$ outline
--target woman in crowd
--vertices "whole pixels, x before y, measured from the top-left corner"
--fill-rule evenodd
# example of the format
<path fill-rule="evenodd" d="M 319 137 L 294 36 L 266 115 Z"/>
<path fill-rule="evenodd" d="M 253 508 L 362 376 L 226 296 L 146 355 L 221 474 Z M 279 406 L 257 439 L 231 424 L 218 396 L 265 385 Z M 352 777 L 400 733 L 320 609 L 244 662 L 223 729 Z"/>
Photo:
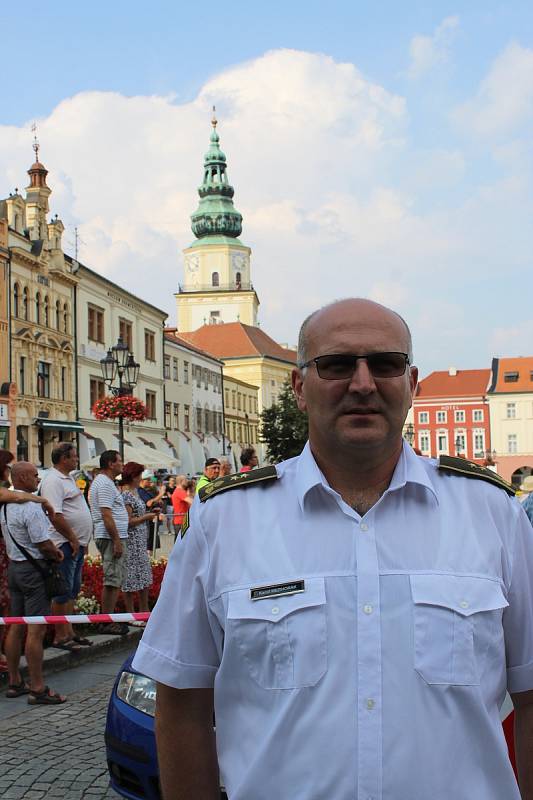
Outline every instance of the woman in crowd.
<path fill-rule="evenodd" d="M 155 518 L 156 514 L 152 512 L 147 513 L 145 504 L 139 495 L 138 491 L 144 467 L 143 465 L 135 462 L 128 462 L 122 469 L 122 494 L 129 517 L 127 556 L 127 571 L 125 580 L 122 588 L 126 611 L 134 612 L 134 592 L 139 594 L 139 611 L 149 611 L 148 600 L 149 588 L 153 582 L 151 564 L 147 549 L 148 541 L 148 524 Z M 143 622 L 131 623 L 140 626 L 144 626 Z"/>

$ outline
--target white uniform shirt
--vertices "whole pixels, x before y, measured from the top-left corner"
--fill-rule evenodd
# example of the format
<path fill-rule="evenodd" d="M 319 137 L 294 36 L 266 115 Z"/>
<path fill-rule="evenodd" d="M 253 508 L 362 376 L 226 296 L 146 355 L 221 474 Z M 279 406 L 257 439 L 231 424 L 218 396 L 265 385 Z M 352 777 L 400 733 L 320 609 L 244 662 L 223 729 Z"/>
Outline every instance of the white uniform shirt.
<path fill-rule="evenodd" d="M 40 503 L 30 502 L 20 504 L 9 503 L 0 509 L 0 523 L 6 546 L 8 558 L 12 561 L 26 561 L 25 557 L 13 542 L 14 538 L 35 559 L 44 559 L 43 555 L 36 545 L 49 540 L 49 522 Z M 11 537 L 6 529 L 6 516 L 9 530 Z"/>
<path fill-rule="evenodd" d="M 51 504 L 55 513 L 61 513 L 76 535 L 81 546 L 87 546 L 91 537 L 93 526 L 91 513 L 83 494 L 77 486 L 73 478 L 69 475 L 65 475 L 55 468 L 51 468 L 45 475 L 41 484 L 40 492 Z M 50 538 L 58 547 L 67 541 L 50 522 Z"/>
<path fill-rule="evenodd" d="M 219 765 L 230 800 L 471 800 L 520 800 L 498 713 L 506 693 L 533 689 L 533 530 L 518 502 L 487 482 L 438 471 L 434 461 L 416 456 L 406 444 L 386 493 L 362 518 L 327 484 L 307 446 L 301 456 L 277 466 L 279 480 L 228 491 L 191 507 L 191 527 L 173 549 L 158 602 L 133 662 L 134 668 L 165 684 L 179 688 L 214 687 Z M 303 592 L 251 600 L 251 589 L 304 580 Z"/>
<path fill-rule="evenodd" d="M 128 539 L 129 518 L 122 495 L 112 480 L 106 474 L 99 474 L 92 482 L 89 499 L 92 519 L 94 524 L 94 538 L 111 539 L 105 527 L 100 508 L 110 508 L 120 538 Z"/>

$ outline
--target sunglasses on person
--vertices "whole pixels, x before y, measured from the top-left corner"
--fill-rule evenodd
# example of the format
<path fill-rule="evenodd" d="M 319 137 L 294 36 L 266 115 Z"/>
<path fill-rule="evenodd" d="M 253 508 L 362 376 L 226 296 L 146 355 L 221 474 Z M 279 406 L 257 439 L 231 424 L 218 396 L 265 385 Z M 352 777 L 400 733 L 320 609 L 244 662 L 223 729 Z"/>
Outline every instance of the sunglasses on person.
<path fill-rule="evenodd" d="M 320 378 L 327 380 L 346 380 L 351 379 L 356 369 L 358 360 L 364 359 L 371 374 L 374 378 L 391 378 L 398 377 L 404 374 L 407 366 L 410 362 L 408 354 L 399 352 L 376 352 L 368 354 L 357 355 L 349 354 L 331 354 L 319 356 L 299 365 L 300 369 L 307 367 L 314 363 Z"/>

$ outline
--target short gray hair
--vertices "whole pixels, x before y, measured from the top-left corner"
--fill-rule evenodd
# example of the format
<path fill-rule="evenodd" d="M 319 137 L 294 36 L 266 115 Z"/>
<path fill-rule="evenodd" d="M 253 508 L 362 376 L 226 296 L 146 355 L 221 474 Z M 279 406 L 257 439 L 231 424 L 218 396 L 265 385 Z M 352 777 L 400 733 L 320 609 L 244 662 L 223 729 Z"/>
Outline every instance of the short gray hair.
<path fill-rule="evenodd" d="M 300 328 L 298 339 L 297 354 L 297 363 L 300 368 L 307 360 L 307 329 L 311 321 L 321 312 L 337 305 L 351 299 L 365 299 L 363 298 L 343 298 L 331 302 L 314 311 L 305 318 Z M 412 338 L 410 329 L 404 318 L 397 312 L 382 305 L 383 304 L 376 303 L 397 316 L 403 324 L 407 333 L 408 341 L 408 353 L 409 361 L 412 365 L 413 357 L 413 353 Z"/>

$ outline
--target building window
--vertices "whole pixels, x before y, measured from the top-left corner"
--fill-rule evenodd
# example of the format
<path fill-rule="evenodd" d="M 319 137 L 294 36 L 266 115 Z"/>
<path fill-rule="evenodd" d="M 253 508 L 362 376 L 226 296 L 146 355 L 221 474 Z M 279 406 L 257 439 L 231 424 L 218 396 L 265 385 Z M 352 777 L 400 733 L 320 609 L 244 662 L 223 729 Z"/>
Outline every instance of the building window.
<path fill-rule="evenodd" d="M 518 382 L 519 378 L 519 372 L 517 371 L 510 371 L 508 372 L 504 372 L 504 382 L 509 382 L 511 383 Z"/>
<path fill-rule="evenodd" d="M 457 423 L 464 423 L 465 421 L 465 411 L 463 410 L 455 410 L 454 415 L 454 421 Z"/>
<path fill-rule="evenodd" d="M 25 394 L 26 365 L 26 358 L 21 355 L 19 365 L 19 382 L 18 389 L 20 394 Z"/>
<path fill-rule="evenodd" d="M 154 420 L 156 419 L 156 393 L 150 390 L 146 390 L 146 399 L 147 415 L 149 419 Z"/>
<path fill-rule="evenodd" d="M 23 316 L 24 320 L 28 321 L 29 317 L 29 302 L 28 289 L 24 287 L 23 292 L 22 307 Z M 24 427 L 23 425 L 18 427 Z"/>
<path fill-rule="evenodd" d="M 184 362 L 184 384 L 189 384 L 189 362 L 185 361 Z"/>
<path fill-rule="evenodd" d="M 123 318 L 119 318 L 119 336 L 122 340 L 128 347 L 129 351 L 133 351 L 132 342 L 132 322 Z"/>
<path fill-rule="evenodd" d="M 174 357 L 173 360 L 173 380 L 175 381 L 179 381 L 179 363 L 178 358 Z"/>
<path fill-rule="evenodd" d="M 38 397 L 43 397 L 50 398 L 50 363 L 40 361 L 38 364 L 37 387 L 37 393 Z"/>
<path fill-rule="evenodd" d="M 509 419 L 515 419 L 516 417 L 516 403 L 507 403 L 506 406 L 506 418 Z"/>
<path fill-rule="evenodd" d="M 61 398 L 64 402 L 67 398 L 66 375 L 67 370 L 65 366 L 61 366 Z"/>
<path fill-rule="evenodd" d="M 466 453 L 466 436 L 465 431 L 461 430 L 462 431 L 455 431 L 455 439 L 454 437 L 455 450 L 457 455 Z"/>
<path fill-rule="evenodd" d="M 485 434 L 484 430 L 480 429 L 475 429 L 473 432 L 474 457 L 479 458 L 483 458 L 485 451 Z"/>
<path fill-rule="evenodd" d="M 41 296 L 39 292 L 36 293 L 35 302 L 35 322 L 40 325 L 41 319 Z"/>
<path fill-rule="evenodd" d="M 476 422 L 483 422 L 484 420 L 484 410 L 482 409 L 474 409 L 473 414 L 473 421 Z"/>
<path fill-rule="evenodd" d="M 184 428 L 186 432 L 190 432 L 190 409 L 189 405 L 184 405 Z"/>
<path fill-rule="evenodd" d="M 104 310 L 100 308 L 88 304 L 88 339 L 95 342 L 104 343 Z"/>
<path fill-rule="evenodd" d="M 166 401 L 165 400 L 164 407 L 164 417 L 165 421 L 164 424 L 166 429 L 169 430 L 171 427 L 171 403 Z"/>
<path fill-rule="evenodd" d="M 517 434 L 507 434 L 507 450 L 508 454 L 516 454 L 518 451 L 518 445 Z"/>
<path fill-rule="evenodd" d="M 63 310 L 63 329 L 64 333 L 68 333 L 69 331 L 69 319 L 68 321 L 69 312 L 68 305 L 64 303 Z"/>
<path fill-rule="evenodd" d="M 174 402 L 173 407 L 173 418 L 174 428 L 175 430 L 179 430 L 179 404 Z"/>
<path fill-rule="evenodd" d="M 58 331 L 60 331 L 61 327 L 61 305 L 59 299 L 56 303 L 55 309 L 56 313 L 56 322 L 55 326 Z"/>
<path fill-rule="evenodd" d="M 209 388 L 209 372 L 207 368 L 204 368 L 203 372 L 204 384 L 204 388 L 207 389 Z"/>
<path fill-rule="evenodd" d="M 437 411 L 437 424 L 442 424 L 447 422 L 447 412 L 445 411 Z"/>
<path fill-rule="evenodd" d="M 165 354 L 164 359 L 164 379 L 170 379 L 170 369 L 171 357 Z"/>
<path fill-rule="evenodd" d="M 238 392 L 237 395 L 237 410 L 242 410 L 241 406 L 242 404 L 242 396 L 241 392 Z"/>
<path fill-rule="evenodd" d="M 206 433 L 210 432 L 211 430 L 211 419 L 210 410 L 207 408 L 205 408 L 204 413 L 204 429 Z"/>
<path fill-rule="evenodd" d="M 419 448 L 422 453 L 430 453 L 430 431 L 420 431 L 418 436 L 419 442 Z"/>
<path fill-rule="evenodd" d="M 236 287 L 239 291 L 241 289 L 241 285 L 242 277 L 241 272 L 236 272 L 235 279 Z"/>
<path fill-rule="evenodd" d="M 146 360 L 151 361 L 155 361 L 155 336 L 154 332 L 147 329 L 146 328 L 144 332 L 145 344 L 145 356 Z"/>
<path fill-rule="evenodd" d="M 199 432 L 202 430 L 202 410 L 199 406 L 196 409 L 196 431 Z"/>
<path fill-rule="evenodd" d="M 212 310 L 210 313 L 209 324 L 211 325 L 215 324 L 219 324 L 220 320 L 220 311 L 216 310 Z"/>
<path fill-rule="evenodd" d="M 418 413 L 418 420 L 419 424 L 429 424 L 429 412 L 425 411 L 422 412 L 422 411 Z"/>
<path fill-rule="evenodd" d="M 49 300 L 48 296 L 45 296 L 44 301 L 44 325 L 49 328 Z"/>
<path fill-rule="evenodd" d="M 101 377 L 91 376 L 90 379 L 90 405 L 92 410 L 95 403 L 99 400 L 104 398 L 106 389 L 104 381 Z"/>
<path fill-rule="evenodd" d="M 237 394 L 236 390 L 232 390 L 232 408 L 235 409 L 236 409 L 236 394 Z"/>
<path fill-rule="evenodd" d="M 224 394 L 225 400 L 225 405 L 228 409 L 229 407 L 229 391 L 226 387 Z"/>
<path fill-rule="evenodd" d="M 213 272 L 212 275 L 212 286 L 219 286 L 219 273 L 217 272 Z"/>
<path fill-rule="evenodd" d="M 15 317 L 19 317 L 20 305 L 20 288 L 18 283 L 15 283 L 13 290 L 13 313 Z"/>
<path fill-rule="evenodd" d="M 439 431 L 437 434 L 437 447 L 439 454 L 448 454 L 448 433 L 445 431 Z"/>

